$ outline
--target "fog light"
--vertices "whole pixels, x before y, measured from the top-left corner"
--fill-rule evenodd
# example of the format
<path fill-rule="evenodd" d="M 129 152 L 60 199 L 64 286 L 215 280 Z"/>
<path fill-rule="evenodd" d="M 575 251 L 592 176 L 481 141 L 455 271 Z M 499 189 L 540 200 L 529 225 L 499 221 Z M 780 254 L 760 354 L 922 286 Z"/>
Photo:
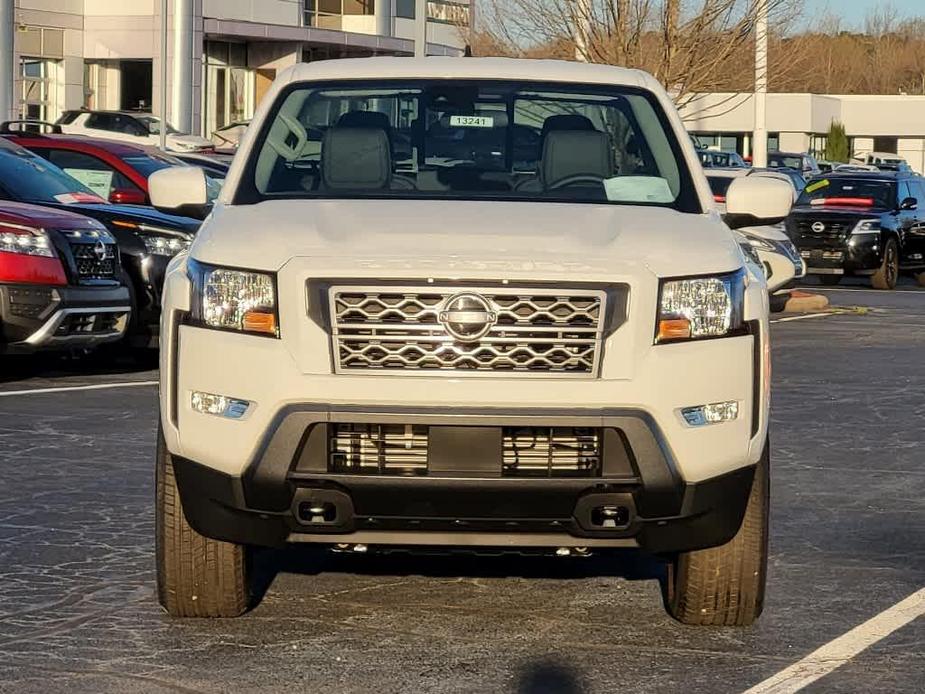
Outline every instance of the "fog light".
<path fill-rule="evenodd" d="M 246 413 L 250 405 L 248 401 L 232 398 L 226 396 L 195 391 L 191 392 L 191 405 L 194 411 L 204 414 L 214 415 L 231 419 L 241 419 Z"/>
<path fill-rule="evenodd" d="M 681 409 L 681 414 L 689 426 L 701 426 L 726 422 L 735 420 L 738 415 L 739 406 L 737 401 L 728 401 Z"/>

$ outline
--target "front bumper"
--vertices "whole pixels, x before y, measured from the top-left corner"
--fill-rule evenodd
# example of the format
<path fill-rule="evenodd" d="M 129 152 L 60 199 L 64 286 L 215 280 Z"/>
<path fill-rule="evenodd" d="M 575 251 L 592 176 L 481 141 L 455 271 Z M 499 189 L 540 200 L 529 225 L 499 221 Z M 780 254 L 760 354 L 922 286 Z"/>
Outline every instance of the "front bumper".
<path fill-rule="evenodd" d="M 871 274 L 879 268 L 882 262 L 882 244 L 879 236 L 869 236 L 864 235 L 850 237 L 844 243 L 800 247 L 800 253 L 807 266 L 807 274 Z"/>
<path fill-rule="evenodd" d="M 373 410 L 305 405 L 289 407 L 280 414 L 255 459 L 242 476 L 234 476 L 174 455 L 173 466 L 187 519 L 199 533 L 222 541 L 275 547 L 287 543 L 517 547 L 638 547 L 658 553 L 697 549 L 724 544 L 737 532 L 742 520 L 754 473 L 752 465 L 698 483 L 685 483 L 657 424 L 643 412 L 628 410 L 532 412 L 458 411 L 450 415 L 437 411 Z M 346 423 L 391 422 L 428 427 L 430 442 L 427 472 L 417 476 L 332 473 L 328 429 Z M 601 465 L 593 476 L 511 476 L 504 471 L 500 446 L 491 450 L 503 427 L 588 427 L 605 432 Z"/>
<path fill-rule="evenodd" d="M 43 350 L 75 348 L 91 348 L 104 343 L 118 340 L 125 334 L 131 311 L 128 289 L 124 287 L 49 287 L 38 285 L 12 285 L 0 285 L 0 327 L 2 331 L 2 349 L 7 353 L 28 353 Z"/>

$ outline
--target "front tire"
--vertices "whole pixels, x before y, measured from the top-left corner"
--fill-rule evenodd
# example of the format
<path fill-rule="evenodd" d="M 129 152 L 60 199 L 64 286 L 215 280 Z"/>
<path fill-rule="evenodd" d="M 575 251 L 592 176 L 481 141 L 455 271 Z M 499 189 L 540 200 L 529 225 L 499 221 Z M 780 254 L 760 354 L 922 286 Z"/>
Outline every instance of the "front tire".
<path fill-rule="evenodd" d="M 247 572 L 248 557 L 246 546 L 211 539 L 197 533 L 186 520 L 176 482 L 171 456 L 166 447 L 162 432 L 158 430 L 156 480 L 156 552 L 158 601 L 171 617 L 235 617 L 245 613 L 249 604 L 249 596 Z"/>
<path fill-rule="evenodd" d="M 887 242 L 884 248 L 883 255 L 883 260 L 880 267 L 874 274 L 871 279 L 871 283 L 874 288 L 880 290 L 893 290 L 896 286 L 899 274 L 899 254 L 898 245 L 895 239 L 891 238 Z"/>
<path fill-rule="evenodd" d="M 921 272 L 919 273 L 915 273 L 914 277 L 916 281 L 919 286 L 925 287 L 925 272 Z"/>
<path fill-rule="evenodd" d="M 742 525 L 732 540 L 718 547 L 681 553 L 669 564 L 668 585 L 668 610 L 673 617 L 686 625 L 745 626 L 752 624 L 761 614 L 764 602 L 768 553 L 769 501 L 769 444 L 766 444 L 764 453 L 756 468 L 754 479 Z"/>

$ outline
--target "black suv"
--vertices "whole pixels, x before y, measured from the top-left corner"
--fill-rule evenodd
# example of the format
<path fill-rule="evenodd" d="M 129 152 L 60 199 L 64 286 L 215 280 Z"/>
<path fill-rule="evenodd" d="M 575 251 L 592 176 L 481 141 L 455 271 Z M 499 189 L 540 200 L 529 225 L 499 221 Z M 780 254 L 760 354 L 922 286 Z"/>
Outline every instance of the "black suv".
<path fill-rule="evenodd" d="M 920 284 L 925 285 L 925 179 L 912 172 L 833 172 L 810 180 L 786 221 L 787 231 L 807 263 L 807 273 L 819 275 L 823 284 L 837 284 L 844 275 L 870 276 L 872 285 L 878 289 L 893 289 L 901 272 L 912 272 Z"/>

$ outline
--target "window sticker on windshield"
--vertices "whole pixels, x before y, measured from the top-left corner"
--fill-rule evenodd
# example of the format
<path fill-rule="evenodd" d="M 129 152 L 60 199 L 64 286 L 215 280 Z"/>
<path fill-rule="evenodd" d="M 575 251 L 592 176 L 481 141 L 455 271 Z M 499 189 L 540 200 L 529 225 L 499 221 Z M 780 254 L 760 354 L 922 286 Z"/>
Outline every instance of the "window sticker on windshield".
<path fill-rule="evenodd" d="M 450 116 L 450 124 L 452 127 L 475 128 L 494 128 L 494 120 L 492 117 L 480 116 L 457 116 Z"/>
<path fill-rule="evenodd" d="M 106 200 L 94 194 L 77 191 L 76 192 L 59 194 L 54 196 L 57 201 L 63 204 L 86 203 L 101 203 L 106 201 Z"/>
<path fill-rule="evenodd" d="M 65 172 L 77 180 L 98 195 L 104 198 L 108 198 L 110 193 L 113 176 L 113 171 L 90 170 L 77 168 L 64 168 Z"/>
<path fill-rule="evenodd" d="M 826 187 L 830 185 L 830 181 L 828 179 L 824 179 L 817 182 L 811 184 L 806 187 L 805 190 L 806 193 L 812 193 L 816 191 Z"/>
<path fill-rule="evenodd" d="M 604 180 L 604 185 L 608 200 L 616 202 L 672 203 L 675 199 L 665 178 L 646 176 L 619 176 Z"/>

